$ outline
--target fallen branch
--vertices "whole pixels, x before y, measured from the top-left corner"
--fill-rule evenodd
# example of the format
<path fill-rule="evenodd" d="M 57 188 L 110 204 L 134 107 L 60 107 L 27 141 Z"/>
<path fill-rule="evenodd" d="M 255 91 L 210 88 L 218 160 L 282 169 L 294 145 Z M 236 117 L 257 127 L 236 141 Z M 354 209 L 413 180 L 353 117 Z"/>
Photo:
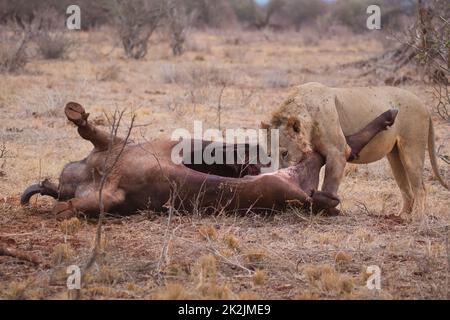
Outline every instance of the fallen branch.
<path fill-rule="evenodd" d="M 10 256 L 18 259 L 27 261 L 32 263 L 36 265 L 41 265 L 42 261 L 38 256 L 32 253 L 26 252 L 22 250 L 16 248 L 12 248 L 7 246 L 3 244 L 0 244 L 0 256 Z"/>

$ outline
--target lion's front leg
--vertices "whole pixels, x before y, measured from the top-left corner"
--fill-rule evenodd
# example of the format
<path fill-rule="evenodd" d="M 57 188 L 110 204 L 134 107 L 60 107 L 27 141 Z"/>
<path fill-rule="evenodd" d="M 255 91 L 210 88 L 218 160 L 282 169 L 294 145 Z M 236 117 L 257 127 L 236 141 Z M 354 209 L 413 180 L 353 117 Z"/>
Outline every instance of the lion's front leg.
<path fill-rule="evenodd" d="M 339 118 L 336 112 L 330 112 L 327 115 L 327 121 L 322 121 L 322 125 L 319 125 L 312 140 L 314 145 L 314 149 L 322 155 L 325 159 L 325 175 L 321 190 L 339 199 L 338 196 L 338 190 L 343 178 L 348 155 L 349 155 L 349 148 L 342 130 L 339 124 Z M 326 126 L 324 124 L 333 124 Z"/>
<path fill-rule="evenodd" d="M 324 180 L 322 187 L 322 191 L 327 192 L 337 197 L 337 193 L 342 180 L 344 176 L 345 167 L 347 160 L 345 151 L 341 152 L 336 150 L 328 153 L 326 157 L 325 171 L 325 175 Z"/>

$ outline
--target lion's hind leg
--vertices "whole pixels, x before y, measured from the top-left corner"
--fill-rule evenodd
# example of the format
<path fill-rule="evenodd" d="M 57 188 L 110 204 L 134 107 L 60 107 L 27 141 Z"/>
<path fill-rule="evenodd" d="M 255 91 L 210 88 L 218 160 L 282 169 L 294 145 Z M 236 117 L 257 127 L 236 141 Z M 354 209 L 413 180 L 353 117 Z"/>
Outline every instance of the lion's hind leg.
<path fill-rule="evenodd" d="M 391 152 L 387 156 L 390 165 L 395 179 L 400 190 L 402 195 L 403 204 L 401 209 L 398 215 L 410 214 L 412 210 L 413 204 L 413 193 L 411 189 L 407 174 L 405 169 L 401 161 L 399 154 L 398 148 L 396 145 Z"/>
<path fill-rule="evenodd" d="M 400 140 L 398 144 L 400 158 L 408 178 L 413 196 L 412 214 L 413 213 L 420 216 L 424 213 L 426 198 L 426 191 L 424 186 L 423 177 L 426 143 L 426 139 L 419 139 L 414 140 L 413 142 L 409 141 L 404 143 Z"/>

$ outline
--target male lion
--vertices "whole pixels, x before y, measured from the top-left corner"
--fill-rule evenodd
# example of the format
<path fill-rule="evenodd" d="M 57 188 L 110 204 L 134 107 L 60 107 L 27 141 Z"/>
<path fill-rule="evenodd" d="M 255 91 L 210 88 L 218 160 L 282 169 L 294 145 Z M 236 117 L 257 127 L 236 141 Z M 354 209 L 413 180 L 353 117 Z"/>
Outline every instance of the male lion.
<path fill-rule="evenodd" d="M 425 151 L 427 144 L 433 172 L 441 184 L 448 189 L 448 187 L 439 174 L 435 152 L 434 131 L 430 113 L 418 97 L 407 91 L 392 87 L 331 88 L 318 83 L 307 83 L 296 88 L 296 92 L 287 99 L 273 115 L 270 124 L 261 123 L 263 128 L 278 128 L 280 136 L 279 146 L 280 164 L 283 167 L 294 165 L 303 159 L 305 155 L 313 151 L 320 153 L 326 160 L 325 174 L 322 190 L 337 196 L 337 192 L 342 179 L 349 152 L 345 137 L 356 132 L 365 126 L 378 115 L 395 106 L 399 111 L 395 124 L 389 129 L 380 133 L 363 148 L 358 157 L 349 162 L 361 164 L 371 163 L 387 156 L 395 178 L 403 196 L 403 206 L 399 214 L 423 213 L 426 195 L 422 177 L 424 165 Z"/>

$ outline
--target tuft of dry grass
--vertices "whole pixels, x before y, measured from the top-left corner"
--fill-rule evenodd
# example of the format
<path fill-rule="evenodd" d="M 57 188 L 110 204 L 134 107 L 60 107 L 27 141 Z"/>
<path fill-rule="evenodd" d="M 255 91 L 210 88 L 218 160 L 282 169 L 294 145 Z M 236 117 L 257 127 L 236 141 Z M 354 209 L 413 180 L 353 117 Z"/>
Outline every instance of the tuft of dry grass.
<path fill-rule="evenodd" d="M 75 217 L 73 217 L 73 218 L 65 220 L 61 222 L 60 223 L 60 230 L 66 235 L 74 235 L 79 231 L 81 227 L 81 223 L 79 219 Z"/>
<path fill-rule="evenodd" d="M 168 283 L 165 287 L 151 297 L 154 299 L 159 300 L 185 300 L 192 299 L 192 295 L 186 290 L 182 284 L 178 283 Z"/>
<path fill-rule="evenodd" d="M 224 237 L 224 241 L 230 249 L 234 250 L 238 250 L 240 246 L 240 243 L 238 238 L 232 234 L 226 234 Z"/>
<path fill-rule="evenodd" d="M 23 281 L 12 281 L 8 286 L 6 290 L 2 295 L 7 299 L 12 300 L 21 300 L 28 299 L 32 298 L 32 295 L 30 295 L 30 289 L 32 285 L 33 285 L 35 280 L 30 278 Z"/>
<path fill-rule="evenodd" d="M 44 276 L 36 274 L 37 275 L 28 276 L 24 278 L 11 281 L 0 285 L 0 300 L 4 299 L 11 300 L 36 300 L 45 298 L 51 291 L 49 285 L 48 278 Z"/>
<path fill-rule="evenodd" d="M 52 258 L 52 262 L 56 265 L 58 265 L 71 259 L 74 257 L 74 252 L 70 245 L 68 244 L 62 243 L 64 244 L 59 244 L 54 247 L 51 257 Z"/>
<path fill-rule="evenodd" d="M 318 300 L 320 299 L 320 295 L 318 293 L 312 292 L 307 292 L 303 293 L 300 293 L 295 296 L 294 299 L 299 300 Z"/>
<path fill-rule="evenodd" d="M 197 287 L 198 292 L 201 294 L 201 299 L 220 300 L 229 300 L 234 299 L 234 295 L 232 291 L 230 289 L 227 284 L 218 284 L 218 283 L 214 281 L 209 281 L 211 282 L 204 283 Z"/>
<path fill-rule="evenodd" d="M 361 273 L 359 275 L 360 280 L 362 284 L 368 283 L 367 282 L 367 281 L 372 274 L 367 272 L 367 267 L 363 267 L 361 270 Z"/>
<path fill-rule="evenodd" d="M 216 240 L 218 235 L 217 236 L 217 231 L 215 227 L 211 225 L 201 225 L 198 230 L 199 233 L 202 238 L 206 240 Z"/>
<path fill-rule="evenodd" d="M 111 287 L 99 286 L 92 286 L 83 292 L 83 293 L 87 293 L 95 298 L 96 297 L 105 297 L 110 298 L 114 295 L 114 291 Z"/>
<path fill-rule="evenodd" d="M 205 255 L 200 257 L 194 267 L 193 275 L 198 279 L 199 283 L 203 283 L 204 281 L 208 279 L 215 278 L 217 274 L 217 259 L 212 255 Z"/>
<path fill-rule="evenodd" d="M 265 284 L 266 284 L 268 277 L 266 272 L 262 270 L 256 270 L 253 276 L 253 283 L 256 285 L 261 286 Z"/>
<path fill-rule="evenodd" d="M 306 277 L 309 282 L 314 288 L 318 289 L 321 293 L 330 295 L 349 294 L 351 293 L 354 287 L 354 281 L 351 277 L 338 273 L 332 266 L 328 265 L 321 265 L 317 266 L 309 266 L 304 269 L 304 273 Z"/>
<path fill-rule="evenodd" d="M 258 294 L 254 292 L 248 291 L 244 291 L 240 293 L 239 294 L 239 300 L 261 300 L 261 296 Z"/>
<path fill-rule="evenodd" d="M 339 265 L 344 265 L 350 263 L 352 260 L 352 254 L 348 252 L 340 251 L 335 254 L 335 263 Z"/>

